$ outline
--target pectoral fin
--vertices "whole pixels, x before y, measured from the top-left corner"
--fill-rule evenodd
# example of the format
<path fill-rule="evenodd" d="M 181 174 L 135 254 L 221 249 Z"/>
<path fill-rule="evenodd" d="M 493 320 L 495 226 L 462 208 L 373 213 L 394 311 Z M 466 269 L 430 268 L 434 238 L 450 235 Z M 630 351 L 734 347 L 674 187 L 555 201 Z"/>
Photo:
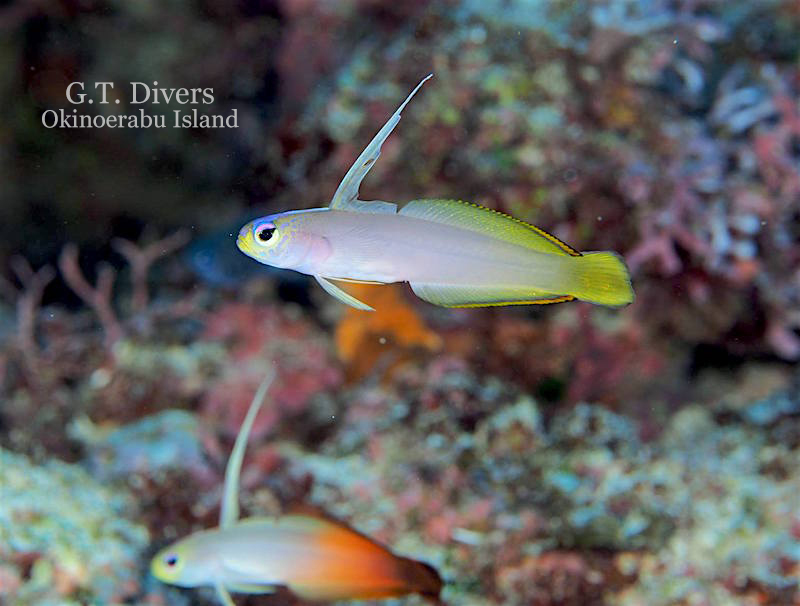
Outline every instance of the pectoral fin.
<path fill-rule="evenodd" d="M 383 127 L 375 136 L 348 171 L 336 191 L 329 206 L 331 209 L 363 211 L 364 205 L 377 204 L 388 204 L 380 202 L 365 202 L 357 200 L 360 185 L 366 175 L 378 159 L 382 146 L 400 120 L 402 110 L 424 83 L 434 75 L 430 74 L 421 81 L 408 96 Z M 396 207 L 390 211 L 395 212 Z"/>
<path fill-rule="evenodd" d="M 229 592 L 223 586 L 219 584 L 215 584 L 215 588 L 218 596 L 223 605 L 224 606 L 236 606 Z"/>
<path fill-rule="evenodd" d="M 360 310 L 367 311 L 374 311 L 374 308 L 366 304 L 347 293 L 322 276 L 314 276 L 320 285 L 326 292 L 345 304 Z"/>

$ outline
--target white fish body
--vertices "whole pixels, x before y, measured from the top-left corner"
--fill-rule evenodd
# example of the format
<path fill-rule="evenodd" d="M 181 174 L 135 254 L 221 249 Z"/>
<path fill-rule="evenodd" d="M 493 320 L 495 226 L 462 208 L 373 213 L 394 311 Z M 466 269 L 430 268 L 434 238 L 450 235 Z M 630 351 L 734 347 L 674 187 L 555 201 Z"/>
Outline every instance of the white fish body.
<path fill-rule="evenodd" d="M 329 282 L 333 280 L 385 283 L 408 281 L 417 296 L 440 306 L 459 307 L 560 302 L 576 299 L 612 306 L 624 305 L 634 300 L 628 272 L 620 257 L 613 252 L 580 253 L 543 230 L 493 210 L 452 200 L 413 200 L 398 211 L 396 204 L 378 201 L 368 202 L 357 199 L 358 187 L 379 156 L 381 146 L 399 120 L 400 112 L 429 76 L 416 87 L 354 163 L 340 185 L 329 207 L 275 214 L 250 222 L 241 229 L 236 243 L 242 252 L 265 264 L 313 275 L 328 293 L 359 309 L 372 309 Z"/>
<path fill-rule="evenodd" d="M 312 254 L 292 269 L 308 274 L 348 280 L 387 283 L 397 282 L 442 283 L 464 286 L 492 286 L 499 283 L 546 290 L 564 286 L 558 274 L 563 272 L 569 257 L 563 256 L 555 263 L 552 254 L 531 252 L 528 248 L 454 225 L 446 225 L 404 214 L 370 214 L 326 209 L 313 211 L 297 216 L 299 228 L 319 239 Z"/>

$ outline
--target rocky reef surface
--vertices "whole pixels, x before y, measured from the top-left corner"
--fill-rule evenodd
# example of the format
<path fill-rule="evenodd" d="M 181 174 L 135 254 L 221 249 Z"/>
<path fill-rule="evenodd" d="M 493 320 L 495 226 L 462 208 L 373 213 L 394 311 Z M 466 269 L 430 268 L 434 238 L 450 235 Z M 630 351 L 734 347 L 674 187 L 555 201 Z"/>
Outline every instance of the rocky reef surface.
<path fill-rule="evenodd" d="M 0 448 L 0 593 L 8 604 L 76 605 L 88 602 L 108 604 L 122 603 L 138 594 L 142 569 L 141 554 L 149 545 L 150 535 L 144 526 L 133 519 L 137 508 L 135 502 L 125 490 L 101 483 L 80 466 L 51 460 L 43 465 L 33 464 L 28 457 Z"/>
<path fill-rule="evenodd" d="M 456 605 L 800 605 L 800 374 L 800 209 L 800 12 L 794 0 L 661 0 L 404 2 L 131 2 L 93 1 L 52 3 L 14 2 L 0 10 L 0 181 L 0 602 L 12 605 L 136 603 L 154 606 L 215 603 L 213 592 L 168 588 L 147 575 L 148 560 L 160 545 L 216 523 L 225 461 L 250 399 L 270 365 L 278 376 L 255 426 L 243 473 L 242 504 L 246 514 L 282 513 L 302 504 L 316 505 L 401 552 L 433 563 L 447 581 L 443 599 Z M 421 76 L 436 75 L 415 98 L 363 187 L 365 199 L 459 198 L 489 206 L 540 226 L 582 250 L 615 249 L 629 263 L 637 298 L 632 306 L 613 311 L 577 303 L 534 309 L 443 310 L 413 299 L 403 286 L 352 285 L 353 293 L 378 309 L 372 315 L 345 308 L 295 273 L 266 269 L 238 254 L 232 240 L 240 224 L 264 213 L 325 205 L 355 156 Z M 214 88 L 213 112 L 239 111 L 241 129 L 42 130 L 40 112 L 65 107 L 64 87 L 72 80 L 152 81 Z M 236 598 L 242 604 L 302 604 L 282 594 Z"/>
<path fill-rule="evenodd" d="M 200 339 L 180 346 L 121 340 L 99 367 L 64 389 L 88 414 L 73 418 L 52 443 L 69 443 L 74 463 L 58 462 L 20 425 L 3 439 L 30 445 L 30 457 L 2 450 L 2 593 L 10 604 L 129 600 L 147 604 L 182 603 L 187 592 L 163 587 L 147 576 L 147 561 L 155 548 L 189 532 L 216 524 L 224 465 L 238 422 L 252 397 L 253 383 L 274 362 L 279 372 L 245 462 L 242 501 L 247 514 L 276 514 L 301 504 L 318 506 L 400 551 L 433 563 L 447 581 L 444 600 L 460 604 L 788 604 L 799 598 L 797 576 L 800 563 L 800 518 L 794 504 L 800 485 L 800 376 L 784 368 L 753 364 L 735 373 L 705 373 L 697 382 L 694 398 L 666 416 L 643 401 L 637 414 L 623 414 L 596 403 L 552 404 L 499 377 L 477 370 L 443 343 L 403 343 L 383 328 L 383 363 L 355 382 L 345 382 L 346 370 L 335 358 L 335 340 L 300 310 L 253 303 L 209 305 Z M 127 421 L 99 418 L 116 397 L 115 382 L 130 383 L 134 370 L 151 406 Z M 256 317 L 264 323 L 265 339 L 237 332 L 238 322 Z M 39 428 L 51 411 L 42 406 L 24 425 Z M 17 402 L 28 389 L 21 384 L 10 399 Z M 11 357 L 6 367 L 8 373 L 25 359 Z M 283 595 L 257 603 L 287 603 Z M 102 350 L 102 338 L 86 346 Z M 242 350 L 242 357 L 221 353 Z"/>

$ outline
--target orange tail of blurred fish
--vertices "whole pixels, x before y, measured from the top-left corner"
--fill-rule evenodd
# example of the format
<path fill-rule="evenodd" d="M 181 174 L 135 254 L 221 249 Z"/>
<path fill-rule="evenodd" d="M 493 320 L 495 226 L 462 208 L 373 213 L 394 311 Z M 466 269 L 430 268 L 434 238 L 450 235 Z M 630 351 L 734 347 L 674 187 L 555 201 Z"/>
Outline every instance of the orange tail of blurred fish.
<path fill-rule="evenodd" d="M 443 583 L 435 569 L 430 565 L 392 553 L 387 547 L 351 528 L 344 523 L 314 508 L 304 507 L 294 507 L 295 515 L 284 516 L 284 524 L 291 524 L 302 533 L 308 531 L 304 539 L 306 553 L 301 565 L 287 579 L 287 587 L 299 597 L 315 601 L 347 599 L 380 599 L 417 593 L 440 605 L 439 596 Z"/>
<path fill-rule="evenodd" d="M 436 604 L 441 603 L 439 599 L 443 583 L 437 571 L 431 565 L 404 557 L 396 556 L 401 577 L 408 583 L 409 593 L 417 593 L 427 598 L 432 599 Z"/>

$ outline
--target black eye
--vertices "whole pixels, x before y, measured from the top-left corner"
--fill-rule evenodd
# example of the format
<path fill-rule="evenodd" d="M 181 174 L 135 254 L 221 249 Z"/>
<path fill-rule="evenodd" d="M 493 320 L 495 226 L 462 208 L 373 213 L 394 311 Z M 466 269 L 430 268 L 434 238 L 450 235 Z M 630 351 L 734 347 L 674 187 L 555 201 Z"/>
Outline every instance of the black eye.
<path fill-rule="evenodd" d="M 176 565 L 178 561 L 178 557 L 173 554 L 169 554 L 171 555 L 166 556 L 165 561 L 166 565 L 170 567 L 172 567 Z"/>
<path fill-rule="evenodd" d="M 266 242 L 270 240 L 276 228 L 274 227 L 265 227 L 257 233 L 257 238 L 263 242 Z"/>

